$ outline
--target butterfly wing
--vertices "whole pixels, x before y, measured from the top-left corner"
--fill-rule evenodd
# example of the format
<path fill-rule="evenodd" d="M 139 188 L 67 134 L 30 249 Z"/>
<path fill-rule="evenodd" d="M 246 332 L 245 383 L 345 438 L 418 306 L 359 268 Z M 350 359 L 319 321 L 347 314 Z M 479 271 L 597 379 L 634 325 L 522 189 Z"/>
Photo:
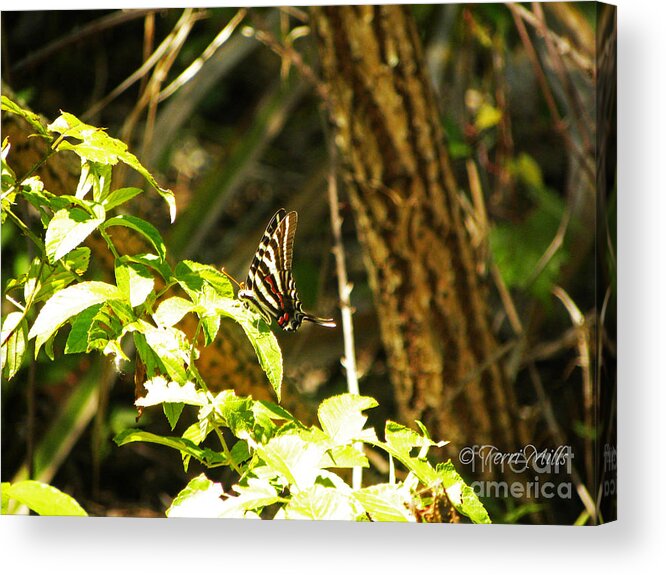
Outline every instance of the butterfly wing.
<path fill-rule="evenodd" d="M 274 215 L 266 228 L 249 268 L 248 275 L 245 284 L 246 288 L 252 290 L 255 279 L 256 271 L 259 267 L 265 256 L 267 249 L 274 237 L 277 229 L 281 222 L 285 221 L 286 212 L 284 208 L 280 208 Z"/>
<path fill-rule="evenodd" d="M 283 330 L 296 331 L 304 319 L 329 327 L 336 326 L 332 320 L 317 318 L 306 313 L 302 309 L 292 274 L 293 247 L 298 218 L 296 211 L 288 212 L 281 208 L 274 216 L 265 231 L 249 270 L 245 288 L 238 296 L 249 303 L 263 316 L 268 324 L 274 318 Z"/>

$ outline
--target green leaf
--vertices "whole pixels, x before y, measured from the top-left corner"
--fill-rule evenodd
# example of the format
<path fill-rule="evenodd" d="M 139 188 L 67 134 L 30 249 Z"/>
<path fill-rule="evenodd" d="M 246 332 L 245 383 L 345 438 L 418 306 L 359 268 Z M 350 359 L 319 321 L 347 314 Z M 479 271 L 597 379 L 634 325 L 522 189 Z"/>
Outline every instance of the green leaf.
<path fill-rule="evenodd" d="M 150 253 L 141 253 L 139 254 L 122 256 L 124 261 L 136 263 L 147 267 L 157 272 L 166 282 L 170 282 L 172 274 L 170 266 L 162 259 L 158 255 Z"/>
<path fill-rule="evenodd" d="M 170 425 L 170 429 L 173 431 L 182 413 L 184 407 L 184 403 L 163 403 L 162 405 L 164 413 Z"/>
<path fill-rule="evenodd" d="M 98 304 L 88 308 L 77 315 L 75 319 L 71 322 L 71 327 L 65 347 L 65 354 L 83 353 L 87 353 L 93 349 L 91 346 L 91 332 L 93 325 L 93 321 L 100 310 L 103 304 Z"/>
<path fill-rule="evenodd" d="M 491 230 L 489 236 L 489 244 L 496 264 L 507 287 L 528 290 L 535 297 L 545 303 L 550 301 L 552 288 L 560 276 L 560 271 L 569 259 L 569 252 L 564 244 L 551 257 L 538 276 L 534 277 L 535 269 L 558 231 L 559 220 L 545 209 L 537 208 L 522 222 L 515 224 L 497 224 Z"/>
<path fill-rule="evenodd" d="M 248 397 L 238 397 L 233 390 L 224 390 L 215 396 L 210 408 L 220 414 L 224 421 L 225 425 L 229 427 L 231 431 L 236 437 L 243 438 L 253 437 L 256 425 L 252 399 Z M 201 412 L 200 417 L 205 416 L 205 411 Z"/>
<path fill-rule="evenodd" d="M 144 191 L 142 189 L 135 187 L 126 187 L 124 188 L 120 188 L 110 193 L 102 202 L 105 209 L 108 211 L 128 201 Z"/>
<path fill-rule="evenodd" d="M 224 492 L 221 484 L 212 482 L 202 474 L 191 480 L 183 490 L 175 497 L 166 513 L 167 517 L 197 517 L 214 518 L 219 517 L 222 512 L 223 503 L 221 497 Z"/>
<path fill-rule="evenodd" d="M 192 424 L 183 432 L 182 437 L 193 442 L 197 446 L 201 444 L 208 435 L 209 426 L 204 423 L 202 426 L 202 422 L 196 422 Z M 189 465 L 190 455 L 183 453 L 182 455 L 184 470 L 186 473 Z"/>
<path fill-rule="evenodd" d="M 353 445 L 338 445 L 327 451 L 320 464 L 323 468 L 338 468 L 369 467 L 369 463 L 365 454 Z"/>
<path fill-rule="evenodd" d="M 301 437 L 292 434 L 274 437 L 265 445 L 258 445 L 256 449 L 258 454 L 267 465 L 286 478 L 288 482 L 294 485 L 300 490 L 306 489 L 313 485 L 320 472 L 320 463 L 324 454 L 325 448 L 319 445 L 304 441 Z"/>
<path fill-rule="evenodd" d="M 10 486 L 10 482 L 2 482 L 0 485 L 0 498 L 1 502 L 0 507 L 0 515 L 9 515 L 9 501 L 8 490 Z"/>
<path fill-rule="evenodd" d="M 3 499 L 5 496 L 16 500 L 25 505 L 35 512 L 40 515 L 57 516 L 87 516 L 86 512 L 73 498 L 54 487 L 38 481 L 30 480 L 16 482 L 10 485 L 7 490 L 3 489 Z"/>
<path fill-rule="evenodd" d="M 159 326 L 171 327 L 179 322 L 184 316 L 188 312 L 192 311 L 194 304 L 189 300 L 178 296 L 174 296 L 164 300 L 160 303 L 152 317 Z"/>
<path fill-rule="evenodd" d="M 450 501 L 459 512 L 468 517 L 475 523 L 492 523 L 485 508 L 472 488 L 466 484 L 462 478 L 455 469 L 452 462 L 450 460 L 445 463 L 439 464 L 436 469 L 438 476 L 441 480 Z"/>
<path fill-rule="evenodd" d="M 6 287 L 6 292 L 23 285 L 24 298 L 25 302 L 32 298 L 33 303 L 47 299 L 55 293 L 80 278 L 88 268 L 90 255 L 90 249 L 86 247 L 80 247 L 71 251 L 57 262 L 54 266 L 48 265 L 38 257 L 34 258 L 27 273 L 15 279 L 10 280 Z"/>
<path fill-rule="evenodd" d="M 324 432 L 338 445 L 345 445 L 356 439 L 362 439 L 370 434 L 375 438 L 373 429 L 362 430 L 367 421 L 367 416 L 362 413 L 363 410 L 372 408 L 378 405 L 377 401 L 370 397 L 362 396 L 348 393 L 328 398 L 322 402 L 318 410 L 318 417 Z"/>
<path fill-rule="evenodd" d="M 155 249 L 161 260 L 164 261 L 166 257 L 166 248 L 161 235 L 157 229 L 151 224 L 140 218 L 129 215 L 118 215 L 107 220 L 100 228 L 105 230 L 113 226 L 123 226 L 135 230 L 146 238 Z"/>
<path fill-rule="evenodd" d="M 116 283 L 127 299 L 132 307 L 136 307 L 144 303 L 153 290 L 155 285 L 155 281 L 152 275 L 145 266 L 140 264 L 121 260 L 117 260 L 115 268 Z"/>
<path fill-rule="evenodd" d="M 202 320 L 202 325 L 204 336 L 204 345 L 208 345 L 213 342 L 219 330 L 220 324 L 220 319 L 221 319 L 219 315 L 210 316 L 201 318 Z"/>
<path fill-rule="evenodd" d="M 83 199 L 92 188 L 93 192 L 93 201 L 101 203 L 108 194 L 109 195 L 112 176 L 112 166 L 95 162 L 82 160 L 81 172 L 75 195 L 76 198 Z"/>
<path fill-rule="evenodd" d="M 54 294 L 44 305 L 34 323 L 28 335 L 30 339 L 35 337 L 35 357 L 43 344 L 68 320 L 82 311 L 93 305 L 114 299 L 121 299 L 122 296 L 116 286 L 97 281 L 89 281 L 70 286 Z"/>
<path fill-rule="evenodd" d="M 17 183 L 15 173 L 6 161 L 11 146 L 7 138 L 2 141 L 1 162 L 1 188 L 2 192 L 1 201 L 1 217 L 0 221 L 4 223 L 8 214 L 7 213 L 15 202 L 17 191 Z"/>
<path fill-rule="evenodd" d="M 212 266 L 188 260 L 184 260 L 177 264 L 174 272 L 176 278 L 181 286 L 195 302 L 197 301 L 196 296 L 203 293 L 205 285 L 209 285 L 214 289 L 217 296 L 224 298 L 233 298 L 234 294 L 232 285 L 227 276 Z"/>
<path fill-rule="evenodd" d="M 540 166 L 533 157 L 525 153 L 520 153 L 510 167 L 513 174 L 530 188 L 535 189 L 540 189 L 544 187 L 542 172 Z"/>
<path fill-rule="evenodd" d="M 274 486 L 266 478 L 257 478 L 249 477 L 245 485 L 234 485 L 233 488 L 239 495 L 229 497 L 224 500 L 222 506 L 222 510 L 219 517 L 233 517 L 240 518 L 245 517 L 247 511 L 259 511 L 265 507 L 278 502 L 280 498 Z"/>
<path fill-rule="evenodd" d="M 65 138 L 76 138 L 82 142 L 75 144 L 63 139 L 58 146 L 58 150 L 71 150 L 78 154 L 83 159 L 104 164 L 114 165 L 120 160 L 141 174 L 155 189 L 163 198 L 169 207 L 171 221 L 174 221 L 176 212 L 175 199 L 171 190 L 161 188 L 150 173 L 128 149 L 125 143 L 110 136 L 101 129 L 84 123 L 70 113 L 64 113 L 47 127 L 50 131 L 62 134 Z"/>
<path fill-rule="evenodd" d="M 187 371 L 185 366 L 189 364 L 190 352 L 186 336 L 183 332 L 173 327 L 154 327 L 146 325 L 143 332 L 146 341 L 164 367 L 171 378 L 180 384 L 184 384 L 187 380 Z"/>
<path fill-rule="evenodd" d="M 440 447 L 448 443 L 444 441 L 436 442 L 427 437 L 422 436 L 409 428 L 388 420 L 385 427 L 385 443 L 378 441 L 366 440 L 370 443 L 382 448 L 399 461 L 425 485 L 431 485 L 438 480 L 437 473 L 425 458 L 427 449 L 432 446 Z M 412 454 L 412 450 L 418 450 L 416 454 Z"/>
<path fill-rule="evenodd" d="M 54 263 L 80 244 L 104 221 L 105 215 L 100 205 L 95 206 L 96 216 L 94 217 L 84 210 L 77 207 L 57 211 L 48 226 L 45 237 L 45 244 L 46 252 L 50 262 Z"/>
<path fill-rule="evenodd" d="M 1 106 L 2 110 L 21 116 L 28 122 L 37 133 L 50 139 L 51 137 L 40 119 L 38 115 L 23 108 L 3 94 L 1 100 Z"/>
<path fill-rule="evenodd" d="M 330 520 L 356 520 L 359 516 L 359 509 L 356 508 L 354 500 L 349 496 L 342 493 L 336 489 L 329 488 L 316 484 L 305 490 L 299 492 L 293 496 L 291 500 L 284 509 L 284 518 L 289 519 Z"/>
<path fill-rule="evenodd" d="M 248 443 L 244 440 L 238 440 L 230 450 L 231 459 L 235 465 L 239 465 L 248 460 L 251 456 Z"/>
<path fill-rule="evenodd" d="M 413 430 L 395 422 L 387 420 L 385 428 L 385 435 L 386 443 L 392 448 L 394 452 L 407 457 L 411 456 L 411 451 L 415 448 L 421 449 L 433 446 L 441 447 L 448 443 L 444 441 L 436 442 L 427 437 L 420 435 Z"/>
<path fill-rule="evenodd" d="M 367 487 L 354 491 L 353 495 L 373 521 L 410 522 L 415 522 L 416 519 L 408 506 L 410 502 L 409 491 L 402 486 L 391 484 L 381 484 Z"/>
<path fill-rule="evenodd" d="M 475 120 L 475 126 L 478 131 L 482 131 L 495 126 L 502 120 L 502 112 L 497 108 L 487 103 L 481 105 Z"/>
<path fill-rule="evenodd" d="M 17 373 L 20 368 L 26 352 L 28 337 L 28 332 L 27 321 L 21 312 L 16 311 L 10 313 L 3 319 L 1 335 L 2 346 L 0 349 L 0 353 L 2 368 L 2 374 L 5 379 L 9 380 Z M 11 336 L 7 337 L 11 331 Z"/>
<path fill-rule="evenodd" d="M 276 337 L 263 320 L 257 318 L 257 316 L 236 300 L 221 297 L 218 301 L 218 311 L 223 315 L 231 318 L 241 325 L 254 349 L 260 364 L 273 388 L 279 401 L 281 397 L 281 387 L 283 375 L 283 367 L 281 351 Z"/>
<path fill-rule="evenodd" d="M 166 403 L 176 403 L 202 406 L 208 403 L 206 396 L 203 392 L 196 390 L 194 383 L 188 380 L 183 386 L 173 381 L 169 381 L 162 376 L 156 376 L 147 380 L 144 385 L 147 392 L 145 397 L 136 398 L 135 405 L 145 407 Z"/>
<path fill-rule="evenodd" d="M 207 448 L 202 448 L 198 446 L 191 441 L 181 437 L 167 437 L 136 429 L 129 429 L 121 432 L 114 437 L 114 442 L 119 446 L 134 442 L 147 442 L 167 446 L 189 455 L 204 464 L 209 466 L 226 464 L 227 461 L 224 455 Z"/>

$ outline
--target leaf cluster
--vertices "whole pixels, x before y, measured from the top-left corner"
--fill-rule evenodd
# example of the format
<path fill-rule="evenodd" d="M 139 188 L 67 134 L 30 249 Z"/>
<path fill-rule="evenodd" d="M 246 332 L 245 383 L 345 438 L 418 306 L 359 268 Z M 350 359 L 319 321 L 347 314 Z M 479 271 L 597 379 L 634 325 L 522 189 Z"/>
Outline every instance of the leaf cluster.
<path fill-rule="evenodd" d="M 237 322 L 246 334 L 279 402 L 283 370 L 281 349 L 267 323 L 236 299 L 229 277 L 211 266 L 187 260 L 171 265 L 162 236 L 151 223 L 118 210 L 144 190 L 137 188 L 112 188 L 112 167 L 121 161 L 139 172 L 169 205 L 172 219 L 176 216 L 173 194 L 160 186 L 121 141 L 65 112 L 47 127 L 34 115 L 3 96 L 2 110 L 23 117 L 50 146 L 45 162 L 55 153 L 76 153 L 81 160 L 81 175 L 74 195 L 56 195 L 47 191 L 35 171 L 17 178 L 9 163 L 10 143 L 5 139 L 2 148 L 2 221 L 10 220 L 36 245 L 38 252 L 25 273 L 7 282 L 7 299 L 17 308 L 2 319 L 2 371 L 7 380 L 14 378 L 33 345 L 35 358 L 42 349 L 53 362 L 55 337 L 68 326 L 64 354 L 101 352 L 119 362 L 129 361 L 129 348 L 136 350 L 136 362 L 145 372 L 144 395 L 134 401 L 138 410 L 161 405 L 173 432 L 186 405 L 196 410 L 196 420 L 181 434 L 165 436 L 138 429 L 124 429 L 114 439 L 119 446 L 138 441 L 163 445 L 179 451 L 185 471 L 193 459 L 208 469 L 224 466 L 233 469 L 239 478 L 229 491 L 202 474 L 191 480 L 170 505 L 167 516 L 248 517 L 390 521 L 441 520 L 461 514 L 480 524 L 490 521 L 484 507 L 449 462 L 433 466 L 427 458 L 428 449 L 446 444 L 431 440 L 424 426 L 418 432 L 391 421 L 386 423 L 383 441 L 367 423 L 364 411 L 378 405 L 373 398 L 343 393 L 323 401 L 318 410 L 319 426 L 306 426 L 278 404 L 237 396 L 233 390 L 211 393 L 196 367 L 200 345 L 209 345 L 217 336 L 222 316 Z M 77 503 L 48 485 L 30 481 L 3 485 L 3 510 L 11 499 L 30 506 L 39 513 L 85 514 Z M 380 450 L 389 460 L 392 469 L 388 482 L 352 489 L 343 478 L 346 469 L 369 467 L 367 450 Z M 87 279 L 92 252 L 83 243 L 93 234 L 100 234 L 114 257 L 114 282 Z M 149 251 L 128 256 L 119 253 L 108 230 L 123 225 L 142 237 Z M 35 233 L 17 214 L 16 203 L 25 201 L 39 217 L 40 231 Z M 177 327 L 187 313 L 197 319 L 196 333 L 191 338 Z M 210 447 L 209 436 L 219 441 L 219 448 Z M 401 467 L 401 479 L 396 479 L 396 461 Z"/>

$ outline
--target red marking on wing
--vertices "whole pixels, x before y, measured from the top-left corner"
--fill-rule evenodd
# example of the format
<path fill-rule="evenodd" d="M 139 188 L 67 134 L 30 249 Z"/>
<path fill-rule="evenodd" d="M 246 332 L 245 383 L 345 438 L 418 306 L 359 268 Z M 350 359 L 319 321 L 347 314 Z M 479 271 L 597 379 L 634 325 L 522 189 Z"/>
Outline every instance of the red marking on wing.
<path fill-rule="evenodd" d="M 267 283 L 268 283 L 273 294 L 274 294 L 279 298 L 280 304 L 280 308 L 284 310 L 284 303 L 282 294 L 278 291 L 275 285 L 272 277 L 268 276 L 265 279 Z"/>
<path fill-rule="evenodd" d="M 287 313 L 285 313 L 277 319 L 278 324 L 281 326 L 289 321 L 289 314 Z"/>

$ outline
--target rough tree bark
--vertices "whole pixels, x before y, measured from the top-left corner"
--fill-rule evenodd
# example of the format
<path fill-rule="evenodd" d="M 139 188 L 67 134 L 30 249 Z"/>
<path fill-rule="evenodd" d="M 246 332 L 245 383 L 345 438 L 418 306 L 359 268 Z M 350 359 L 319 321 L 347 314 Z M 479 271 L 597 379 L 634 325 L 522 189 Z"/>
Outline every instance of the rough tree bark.
<path fill-rule="evenodd" d="M 485 292 L 477 274 L 474 254 L 464 224 L 431 84 L 426 75 L 419 37 L 408 7 L 384 6 L 313 7 L 311 11 L 328 99 L 327 104 L 335 140 L 344 162 L 344 174 L 365 258 L 401 418 L 408 424 L 418 417 L 438 439 L 452 440 L 454 447 L 488 442 L 504 449 L 518 445 L 520 421 L 511 389 L 498 362 L 493 360 L 498 347 L 490 327 Z"/>

